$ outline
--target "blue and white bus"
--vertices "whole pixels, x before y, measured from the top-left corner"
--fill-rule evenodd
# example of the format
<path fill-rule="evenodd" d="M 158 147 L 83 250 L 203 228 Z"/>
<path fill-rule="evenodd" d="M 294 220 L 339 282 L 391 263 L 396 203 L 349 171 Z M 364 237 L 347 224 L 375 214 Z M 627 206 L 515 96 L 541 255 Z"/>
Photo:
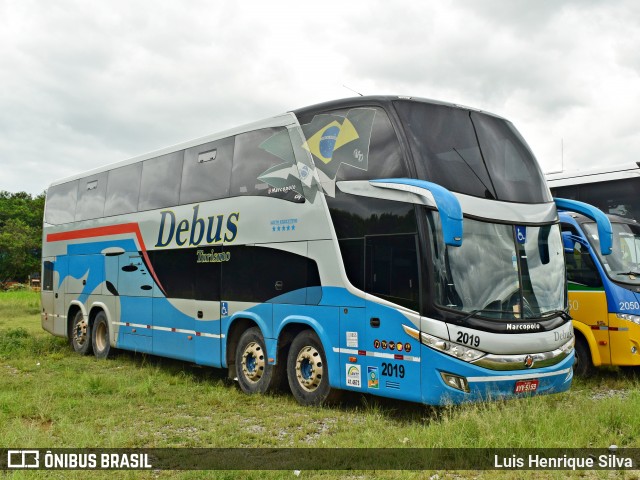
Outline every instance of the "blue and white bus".
<path fill-rule="evenodd" d="M 326 402 L 336 390 L 351 390 L 436 405 L 566 390 L 571 385 L 574 337 L 567 309 L 564 256 L 556 207 L 536 160 L 512 124 L 501 117 L 456 105 L 404 97 L 359 97 L 312 106 L 114 164 L 53 183 L 47 191 L 43 240 L 42 326 L 52 334 L 68 338 L 75 351 L 104 358 L 115 348 L 180 359 L 202 365 L 225 368 L 246 393 L 264 392 L 287 383 L 298 402 L 309 405 Z"/>

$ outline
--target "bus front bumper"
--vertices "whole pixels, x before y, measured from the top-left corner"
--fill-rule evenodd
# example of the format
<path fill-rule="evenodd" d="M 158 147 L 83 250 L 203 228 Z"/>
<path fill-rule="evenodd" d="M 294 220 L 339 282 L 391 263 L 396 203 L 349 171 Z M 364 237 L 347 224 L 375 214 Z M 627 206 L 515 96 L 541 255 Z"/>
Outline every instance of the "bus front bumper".
<path fill-rule="evenodd" d="M 574 361 L 574 353 L 572 352 L 560 362 L 550 367 L 504 371 L 492 370 L 459 360 L 448 355 L 436 351 L 423 345 L 421 354 L 423 359 L 422 380 L 423 402 L 432 405 L 441 405 L 515 398 L 527 396 L 563 392 L 570 388 L 573 376 L 572 366 Z"/>

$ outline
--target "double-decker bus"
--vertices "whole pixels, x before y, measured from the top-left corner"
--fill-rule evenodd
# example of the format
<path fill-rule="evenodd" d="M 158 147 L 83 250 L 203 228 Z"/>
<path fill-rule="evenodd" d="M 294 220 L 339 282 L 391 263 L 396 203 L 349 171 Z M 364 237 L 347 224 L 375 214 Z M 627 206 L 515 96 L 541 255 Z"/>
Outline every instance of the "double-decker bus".
<path fill-rule="evenodd" d="M 640 226 L 636 221 L 613 215 L 609 216 L 613 229 L 613 248 L 610 255 L 604 256 L 600 250 L 600 236 L 596 225 L 591 219 L 576 213 L 560 212 L 561 228 L 565 248 L 569 304 L 576 337 L 574 370 L 577 374 L 586 375 L 593 373 L 595 367 L 605 365 L 628 367 L 640 367 Z"/>
<path fill-rule="evenodd" d="M 323 404 L 337 390 L 351 390 L 434 405 L 566 390 L 572 381 L 573 331 L 567 312 L 563 247 L 556 208 L 535 158 L 512 124 L 503 118 L 461 106 L 413 98 L 377 96 L 340 100 L 295 110 L 273 118 L 178 145 L 55 182 L 47 191 L 43 240 L 42 327 L 55 335 L 66 337 L 77 352 L 104 358 L 115 348 L 180 359 L 202 365 L 225 368 L 246 393 L 263 392 L 287 384 L 300 404 Z"/>
<path fill-rule="evenodd" d="M 640 219 L 640 161 L 636 164 L 629 164 L 599 168 L 552 173 L 546 174 L 548 184 L 554 197 L 578 200 L 595 206 L 606 213 L 632 219 Z"/>

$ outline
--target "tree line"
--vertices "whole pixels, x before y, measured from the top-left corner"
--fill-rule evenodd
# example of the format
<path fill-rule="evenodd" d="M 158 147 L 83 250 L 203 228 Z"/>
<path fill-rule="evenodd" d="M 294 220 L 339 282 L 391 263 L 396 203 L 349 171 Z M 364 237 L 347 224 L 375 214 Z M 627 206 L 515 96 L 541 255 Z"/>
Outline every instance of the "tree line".
<path fill-rule="evenodd" d="M 45 193 L 35 196 L 25 192 L 12 193 L 5 191 L 0 191 L 0 285 L 10 281 L 26 282 L 29 277 L 40 273 L 41 261 L 42 226 L 45 198 Z"/>

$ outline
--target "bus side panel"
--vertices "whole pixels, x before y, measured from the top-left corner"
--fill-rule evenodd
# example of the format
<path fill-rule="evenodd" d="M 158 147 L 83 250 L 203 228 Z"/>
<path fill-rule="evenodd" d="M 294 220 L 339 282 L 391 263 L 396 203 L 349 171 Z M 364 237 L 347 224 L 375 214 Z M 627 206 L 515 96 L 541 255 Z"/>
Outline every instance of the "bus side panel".
<path fill-rule="evenodd" d="M 55 319 L 54 310 L 54 301 L 53 282 L 54 274 L 53 270 L 55 257 L 44 257 L 42 260 L 42 268 L 41 313 L 41 325 L 44 330 L 54 334 Z"/>
<path fill-rule="evenodd" d="M 214 301 L 198 301 L 195 324 L 195 330 L 201 334 L 196 333 L 195 346 L 195 360 L 197 364 L 218 367 L 222 367 L 221 352 L 221 340 L 220 302 Z"/>
<path fill-rule="evenodd" d="M 640 365 L 640 325 L 628 320 L 618 317 L 618 313 L 622 314 L 640 316 L 640 294 L 634 292 L 629 289 L 624 288 L 611 282 L 609 285 L 609 313 L 610 340 L 611 346 L 611 360 L 613 365 L 632 366 Z"/>
<path fill-rule="evenodd" d="M 54 322 L 53 335 L 67 337 L 67 313 L 68 305 L 65 300 L 66 292 L 69 257 L 66 255 L 56 256 L 54 262 L 54 274 L 53 283 L 54 305 L 53 310 Z"/>
<path fill-rule="evenodd" d="M 596 366 L 595 359 L 599 356 L 601 364 L 611 364 L 611 358 L 609 344 L 609 340 L 607 300 L 605 291 L 601 290 L 586 291 L 572 290 L 571 285 L 568 294 L 569 302 L 571 309 L 570 313 L 573 318 L 574 323 L 579 322 L 585 325 L 586 329 L 590 329 L 594 340 L 594 345 L 590 345 L 592 352 L 592 357 Z M 593 346 L 595 345 L 597 349 L 597 356 L 593 354 Z"/>
<path fill-rule="evenodd" d="M 394 308 L 382 305 L 372 301 L 367 301 L 365 312 L 364 325 L 365 335 L 360 349 L 366 350 L 366 368 L 367 378 L 364 386 L 367 392 L 379 395 L 411 401 L 421 402 L 421 366 L 418 342 L 407 334 L 403 326 L 416 328 L 404 315 Z"/>
<path fill-rule="evenodd" d="M 616 314 L 610 314 L 609 317 L 611 350 L 611 361 L 613 365 L 628 366 L 640 366 L 640 325 L 618 318 Z"/>
<path fill-rule="evenodd" d="M 594 366 L 602 366 L 602 360 L 600 354 L 600 349 L 598 348 L 598 344 L 594 336 L 594 332 L 597 330 L 592 330 L 590 326 L 584 324 L 584 323 L 573 320 L 572 325 L 575 331 L 581 333 L 587 342 L 591 355 L 591 360 Z M 576 336 L 579 335 L 577 332 Z"/>
<path fill-rule="evenodd" d="M 120 307 L 121 315 L 118 333 L 117 347 L 138 352 L 153 353 L 152 347 L 153 343 L 152 327 L 151 323 L 152 315 L 152 298 L 146 297 L 120 296 Z"/>
<path fill-rule="evenodd" d="M 172 300 L 161 298 L 153 298 L 153 354 L 188 361 L 195 361 L 195 328 L 196 306 L 194 300 Z"/>

